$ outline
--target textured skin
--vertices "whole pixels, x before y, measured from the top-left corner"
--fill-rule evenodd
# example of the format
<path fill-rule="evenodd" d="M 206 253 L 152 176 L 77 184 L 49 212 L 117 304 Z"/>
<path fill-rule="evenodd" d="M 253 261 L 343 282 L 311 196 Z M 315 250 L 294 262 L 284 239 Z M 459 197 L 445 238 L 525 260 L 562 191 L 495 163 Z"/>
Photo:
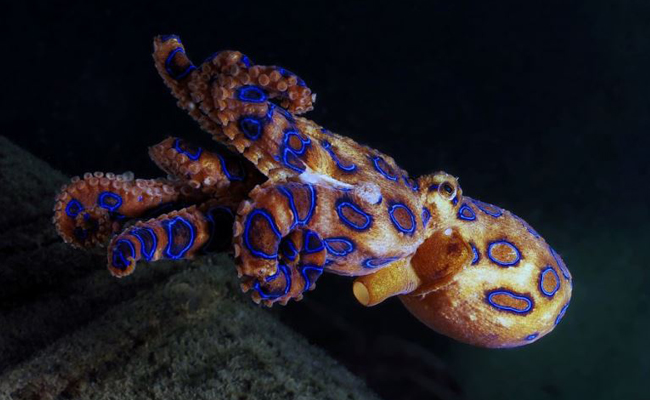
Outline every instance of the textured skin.
<path fill-rule="evenodd" d="M 96 173 L 74 179 L 57 197 L 54 222 L 65 241 L 82 248 L 108 243 L 108 262 L 111 273 L 119 277 L 130 274 L 139 260 L 191 258 L 203 251 L 233 250 L 243 291 L 251 291 L 253 300 L 269 305 L 301 299 L 304 292 L 313 289 L 319 276 L 324 272 L 357 277 L 352 289 L 359 302 L 369 307 L 397 294 L 412 313 L 436 331 L 468 343 L 489 347 L 511 347 L 529 343 L 550 332 L 565 313 L 571 294 L 571 276 L 560 257 L 523 220 L 504 210 L 463 196 L 456 179 L 442 171 L 413 180 L 389 157 L 298 116 L 312 109 L 315 96 L 300 78 L 281 67 L 253 65 L 246 55 L 232 51 L 218 52 L 197 67 L 189 60 L 178 36 L 160 36 L 154 42 L 154 62 L 160 74 L 182 107 L 226 149 L 204 149 L 171 137 L 149 149 L 151 158 L 170 177 L 156 180 L 133 180 L 133 176 Z"/>

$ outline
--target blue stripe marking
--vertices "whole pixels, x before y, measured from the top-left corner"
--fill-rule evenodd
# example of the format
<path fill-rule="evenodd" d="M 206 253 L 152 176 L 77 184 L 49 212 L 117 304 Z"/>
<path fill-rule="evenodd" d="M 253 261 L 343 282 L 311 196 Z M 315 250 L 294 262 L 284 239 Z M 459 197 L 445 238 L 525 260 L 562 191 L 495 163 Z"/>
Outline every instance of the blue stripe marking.
<path fill-rule="evenodd" d="M 540 274 L 539 283 L 539 288 L 542 293 L 548 297 L 553 297 L 556 292 L 560 289 L 560 279 L 557 273 L 551 266 L 547 266 Z M 547 273 L 551 273 L 555 276 L 556 282 L 555 288 L 548 292 L 545 289 L 543 284 L 545 277 Z"/>
<path fill-rule="evenodd" d="M 294 197 L 292 191 L 283 186 L 278 187 L 278 191 L 288 198 L 289 202 L 289 205 L 291 209 L 294 216 L 294 221 L 291 226 L 290 230 L 297 226 L 303 226 L 309 223 L 315 209 L 317 199 L 316 194 L 315 188 L 310 184 L 306 184 L 302 187 L 307 187 L 310 192 L 310 203 L 309 208 L 307 214 L 304 219 L 301 219 L 296 207 Z"/>
<path fill-rule="evenodd" d="M 157 246 L 157 237 L 153 229 L 148 227 L 135 229 L 129 233 L 136 237 L 139 241 L 141 245 L 141 253 L 146 261 L 150 261 L 153 257 L 155 253 Z M 148 239 L 142 235 L 149 235 Z"/>
<path fill-rule="evenodd" d="M 132 243 L 128 240 L 124 239 L 119 239 L 116 243 L 113 249 L 112 266 L 116 268 L 121 270 L 125 270 L 131 263 L 128 259 L 129 258 L 135 259 L 135 249 Z M 126 244 L 131 253 L 130 257 L 125 258 L 123 252 L 118 248 L 125 244 Z"/>
<path fill-rule="evenodd" d="M 321 146 L 328 152 L 330 156 L 337 166 L 340 169 L 345 172 L 352 172 L 358 168 L 355 164 L 351 163 L 348 165 L 344 165 L 340 160 L 332 148 L 332 144 L 325 140 L 321 141 Z"/>
<path fill-rule="evenodd" d="M 397 181 L 399 177 L 392 175 L 390 175 L 389 172 L 384 170 L 380 164 L 380 162 L 390 168 L 390 167 L 386 161 L 381 157 L 377 156 L 373 157 L 372 158 L 372 159 L 375 169 L 383 176 L 387 179 L 391 180 L 392 181 Z"/>
<path fill-rule="evenodd" d="M 527 336 L 526 336 L 525 340 L 530 341 L 534 340 L 535 339 L 540 335 L 538 334 L 540 333 L 536 332 Z"/>
<path fill-rule="evenodd" d="M 291 239 L 285 238 L 282 242 L 280 246 L 280 252 L 281 250 L 283 256 L 291 261 L 294 261 L 298 255 L 298 251 L 295 246 L 295 245 Z"/>
<path fill-rule="evenodd" d="M 181 79 L 185 77 L 194 70 L 197 69 L 191 62 L 186 69 L 179 74 L 175 75 L 172 69 L 171 65 L 173 58 L 176 54 L 180 52 L 180 53 L 185 54 L 185 52 L 182 47 L 178 47 L 171 52 L 166 59 L 165 64 L 165 68 L 170 77 L 177 80 Z"/>
<path fill-rule="evenodd" d="M 468 205 L 464 203 L 459 209 L 457 214 L 457 218 L 468 221 L 472 221 L 476 220 L 476 215 L 472 208 Z"/>
<path fill-rule="evenodd" d="M 497 309 L 518 314 L 525 314 L 531 311 L 533 307 L 533 301 L 529 298 L 524 295 L 519 295 L 504 289 L 497 289 L 497 290 L 490 291 L 486 297 L 487 302 L 492 306 Z M 526 307 L 522 309 L 512 307 L 498 304 L 492 298 L 498 295 L 504 295 L 510 297 L 514 299 L 523 301 L 526 303 Z"/>
<path fill-rule="evenodd" d="M 311 143 L 310 138 L 303 139 L 299 133 L 293 128 L 284 131 L 283 143 L 280 149 L 283 163 L 288 167 L 293 170 L 300 173 L 304 172 L 305 168 L 304 163 L 298 158 L 305 153 L 307 148 Z M 301 147 L 299 149 L 295 149 L 292 147 L 290 142 L 292 137 L 297 137 L 301 143 Z"/>
<path fill-rule="evenodd" d="M 342 199 L 339 199 L 336 204 L 336 210 L 339 217 L 346 225 L 356 230 L 361 231 L 367 230 L 371 226 L 372 220 L 372 216 L 366 213 L 359 207 L 350 201 Z M 346 217 L 343 212 L 344 208 L 350 208 L 354 212 L 364 218 L 365 221 L 361 224 L 357 224 Z"/>
<path fill-rule="evenodd" d="M 165 250 L 165 256 L 170 259 L 177 259 L 182 258 L 195 242 L 195 229 L 193 225 L 183 217 L 177 216 L 165 224 L 168 238 L 168 243 Z M 186 244 L 179 250 L 174 248 L 174 228 L 179 224 L 180 224 L 189 230 L 190 237 Z"/>
<path fill-rule="evenodd" d="M 505 267 L 510 267 L 518 264 L 521 259 L 521 254 L 518 248 L 513 244 L 505 240 L 499 240 L 493 242 L 489 244 L 486 252 L 489 259 L 493 262 L 500 266 Z M 511 249 L 515 252 L 516 256 L 515 260 L 509 262 L 505 262 L 495 259 L 492 253 L 493 248 L 497 245 L 504 245 Z"/>
<path fill-rule="evenodd" d="M 305 82 L 299 77 L 294 73 L 281 67 L 278 67 L 278 72 L 284 77 L 289 77 L 294 76 L 297 80 L 297 84 L 300 86 L 306 86 Z"/>
<path fill-rule="evenodd" d="M 250 242 L 250 228 L 254 217 L 258 215 L 262 216 L 263 218 L 267 220 L 272 231 L 279 241 L 282 237 L 279 230 L 276 226 L 272 216 L 265 210 L 261 209 L 255 209 L 249 213 L 246 220 L 245 227 L 243 235 L 244 241 L 245 246 L 253 255 L 260 258 L 269 259 L 277 259 L 277 251 L 274 253 L 268 254 L 261 251 L 253 248 Z"/>
<path fill-rule="evenodd" d="M 401 203 L 393 203 L 389 208 L 389 216 L 394 226 L 401 232 L 410 235 L 414 233 L 416 226 L 416 222 L 415 217 L 411 210 L 405 205 Z M 410 220 L 410 227 L 403 227 L 394 215 L 395 211 L 399 209 L 402 209 L 406 211 L 409 216 Z"/>
<path fill-rule="evenodd" d="M 423 206 L 421 215 L 423 227 L 426 228 L 427 224 L 429 221 L 431 217 L 431 215 L 429 211 L 425 206 L 424 208 Z"/>
<path fill-rule="evenodd" d="M 112 192 L 104 191 L 98 197 L 97 204 L 101 207 L 106 209 L 110 211 L 114 211 L 118 209 L 122 204 L 122 198 L 118 195 Z"/>
<path fill-rule="evenodd" d="M 324 246 L 319 236 L 314 232 L 310 230 L 305 230 L 303 237 L 303 252 L 306 254 L 311 254 L 319 252 L 323 250 Z"/>
<path fill-rule="evenodd" d="M 328 253 L 341 257 L 345 256 L 349 254 L 355 250 L 355 246 L 353 241 L 348 238 L 344 237 L 332 237 L 325 239 L 323 241 Z M 342 248 L 338 245 L 343 244 Z"/>
<path fill-rule="evenodd" d="M 554 258 L 564 277 L 567 281 L 570 281 L 571 279 L 570 273 L 569 273 L 568 269 L 565 264 L 561 259 L 559 255 L 553 248 L 549 246 L 549 248 Z"/>
<path fill-rule="evenodd" d="M 565 314 L 567 309 L 568 309 L 570 303 L 566 303 L 562 308 L 556 319 L 554 324 L 556 325 L 561 321 Z"/>
<path fill-rule="evenodd" d="M 253 85 L 246 85 L 242 86 L 236 90 L 235 94 L 238 99 L 243 102 L 254 103 L 262 103 L 266 101 L 268 97 L 264 90 L 257 86 Z"/>
<path fill-rule="evenodd" d="M 232 174 L 228 169 L 227 166 L 225 158 L 220 154 L 219 153 L 215 153 L 219 159 L 222 170 L 226 176 L 228 180 L 233 181 L 242 181 L 244 180 L 246 175 L 245 170 L 240 160 L 237 160 L 239 165 L 242 172 L 242 176 Z"/>
<path fill-rule="evenodd" d="M 168 35 L 161 35 L 160 38 L 163 43 L 170 40 L 175 39 L 180 43 L 181 43 L 181 40 L 179 36 L 172 34 Z"/>
<path fill-rule="evenodd" d="M 202 153 L 202 148 L 198 147 L 194 154 L 189 151 L 182 148 L 180 139 L 177 138 L 174 142 L 174 148 L 178 153 L 186 155 L 191 160 L 195 161 L 199 159 Z"/>
<path fill-rule="evenodd" d="M 66 206 L 65 211 L 68 217 L 72 218 L 76 218 L 80 212 L 84 210 L 82 203 L 75 199 L 71 199 Z"/>
<path fill-rule="evenodd" d="M 476 247 L 473 243 L 470 243 L 470 245 L 472 249 L 473 255 L 473 259 L 471 263 L 471 265 L 476 265 L 480 260 L 480 253 Z"/>
<path fill-rule="evenodd" d="M 367 268 L 375 268 L 386 265 L 395 261 L 398 260 L 398 257 L 390 257 L 386 258 L 370 258 L 366 259 L 362 262 L 362 266 L 366 267 Z"/>
<path fill-rule="evenodd" d="M 407 177 L 408 176 L 404 175 L 402 177 L 406 186 L 410 188 L 412 190 L 417 192 L 419 189 L 419 184 L 417 181 Z"/>
<path fill-rule="evenodd" d="M 500 217 L 503 213 L 504 212 L 500 208 L 490 204 L 474 199 L 472 199 L 472 201 L 480 210 L 489 215 L 496 218 Z"/>

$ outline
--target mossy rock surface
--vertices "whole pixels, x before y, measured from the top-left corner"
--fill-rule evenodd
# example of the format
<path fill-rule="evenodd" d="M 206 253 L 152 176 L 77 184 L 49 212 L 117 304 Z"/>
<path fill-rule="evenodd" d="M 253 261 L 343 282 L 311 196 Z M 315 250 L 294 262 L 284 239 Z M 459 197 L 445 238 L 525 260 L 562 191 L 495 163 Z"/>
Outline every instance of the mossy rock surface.
<path fill-rule="evenodd" d="M 192 262 L 162 262 L 140 266 L 136 273 L 122 280 L 111 277 L 105 267 L 105 254 L 79 251 L 68 247 L 58 238 L 51 223 L 54 192 L 68 179 L 0 136 L 0 208 L 0 334 L 0 398 L 25 399 L 81 398 L 86 399 L 169 399 L 180 398 L 203 399 L 377 399 L 366 385 L 322 351 L 278 321 L 273 314 L 252 304 L 247 296 L 240 293 L 233 262 L 224 255 L 204 257 Z"/>

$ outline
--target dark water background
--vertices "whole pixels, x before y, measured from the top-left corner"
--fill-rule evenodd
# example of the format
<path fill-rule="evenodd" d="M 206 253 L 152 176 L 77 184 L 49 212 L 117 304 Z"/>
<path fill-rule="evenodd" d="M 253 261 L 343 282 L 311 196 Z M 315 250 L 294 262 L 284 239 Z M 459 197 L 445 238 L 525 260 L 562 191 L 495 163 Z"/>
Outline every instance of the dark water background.
<path fill-rule="evenodd" d="M 32 2 L 3 11 L 2 82 L 0 132 L 70 176 L 94 170 L 120 172 L 130 170 L 145 178 L 159 175 L 147 155 L 147 147 L 172 134 L 200 141 L 208 138 L 176 105 L 156 73 L 150 56 L 154 34 L 178 33 L 196 63 L 219 49 L 238 49 L 260 64 L 279 64 L 299 74 L 318 95 L 316 107 L 308 116 L 324 126 L 386 152 L 414 176 L 441 169 L 458 176 L 466 194 L 502 206 L 525 218 L 562 254 L 575 278 L 573 301 L 563 322 L 547 337 L 531 346 L 512 350 L 483 350 L 460 344 L 429 331 L 408 314 L 395 299 L 369 310 L 357 305 L 351 294 L 351 280 L 324 276 L 307 301 L 273 311 L 366 380 L 384 398 L 416 398 L 434 392 L 438 398 L 505 399 L 649 398 L 650 358 L 650 274 L 648 270 L 650 81 L 650 3 L 646 1 L 586 1 L 492 2 L 460 5 L 445 1 L 421 2 L 266 2 L 142 3 L 126 6 L 106 3 Z"/>

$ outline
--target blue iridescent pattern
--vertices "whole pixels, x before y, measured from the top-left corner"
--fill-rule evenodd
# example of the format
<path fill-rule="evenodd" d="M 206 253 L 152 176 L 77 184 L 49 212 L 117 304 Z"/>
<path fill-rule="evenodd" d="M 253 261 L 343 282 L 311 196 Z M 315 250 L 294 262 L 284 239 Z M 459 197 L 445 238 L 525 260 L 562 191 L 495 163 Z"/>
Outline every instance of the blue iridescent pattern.
<path fill-rule="evenodd" d="M 165 223 L 168 241 L 167 245 L 164 252 L 166 257 L 172 259 L 177 259 L 182 258 L 185 254 L 192 246 L 195 240 L 195 229 L 193 225 L 183 217 L 177 216 Z"/>
<path fill-rule="evenodd" d="M 202 148 L 198 147 L 194 148 L 194 153 L 190 150 L 185 149 L 182 147 L 187 147 L 186 143 L 181 143 L 181 140 L 177 138 L 174 142 L 174 148 L 178 153 L 186 155 L 188 158 L 194 161 L 198 160 L 200 157 L 202 152 Z"/>
<path fill-rule="evenodd" d="M 106 191 L 99 194 L 97 204 L 101 207 L 106 209 L 110 211 L 114 211 L 118 209 L 122 204 L 122 197 L 112 192 Z"/>
<path fill-rule="evenodd" d="M 547 266 L 540 274 L 539 283 L 539 289 L 545 296 L 549 297 L 553 297 L 555 293 L 559 290 L 560 286 L 560 279 L 557 273 L 551 266 Z M 552 290 L 548 291 L 545 288 L 543 283 L 547 274 L 553 274 L 555 279 L 556 285 Z"/>
<path fill-rule="evenodd" d="M 509 267 L 517 265 L 521 259 L 521 253 L 517 247 L 513 244 L 505 240 L 499 240 L 489 243 L 487 250 L 487 255 L 490 260 L 496 264 L 503 267 Z M 492 253 L 496 245 L 497 246 L 501 246 L 501 245 L 505 246 L 512 250 L 515 255 L 515 259 L 511 261 L 505 261 L 497 259 Z"/>
<path fill-rule="evenodd" d="M 392 168 L 386 162 L 382 157 L 376 156 L 371 158 L 375 169 L 383 176 L 387 179 L 393 181 L 397 181 L 398 177 L 390 173 Z"/>
<path fill-rule="evenodd" d="M 533 307 L 533 300 L 524 295 L 522 295 L 503 289 L 489 291 L 486 297 L 486 301 L 493 307 L 500 310 L 513 313 L 520 314 L 525 314 L 531 311 Z M 527 305 L 523 308 L 518 308 L 500 304 L 494 301 L 493 297 L 501 295 L 517 300 L 525 302 Z"/>
<path fill-rule="evenodd" d="M 401 232 L 410 235 L 414 233 L 416 226 L 416 222 L 415 217 L 411 210 L 405 205 L 401 203 L 393 203 L 389 208 L 389 216 L 394 226 Z M 394 213 L 398 210 L 405 210 L 411 220 L 409 226 L 402 226 L 399 220 L 395 217 Z"/>
<path fill-rule="evenodd" d="M 473 203 L 482 211 L 488 215 L 489 215 L 496 218 L 500 217 L 503 213 L 504 212 L 500 208 L 490 204 L 474 199 L 472 199 Z"/>
<path fill-rule="evenodd" d="M 219 159 L 221 167 L 223 172 L 226 176 L 228 180 L 233 181 L 243 181 L 246 176 L 245 170 L 240 160 L 237 160 L 241 174 L 242 175 L 238 175 L 234 174 L 228 169 L 226 161 L 224 157 L 220 153 L 215 153 Z"/>
<path fill-rule="evenodd" d="M 462 204 L 458 211 L 457 217 L 460 219 L 469 221 L 473 221 L 477 218 L 474 212 L 470 206 L 466 204 Z"/>
<path fill-rule="evenodd" d="M 179 80 L 183 78 L 197 68 L 192 64 L 190 62 L 186 69 L 178 73 L 174 73 L 172 66 L 173 58 L 179 53 L 186 54 L 182 47 L 179 47 L 170 52 L 165 61 L 165 67 L 166 71 L 172 79 Z"/>
<path fill-rule="evenodd" d="M 344 199 L 339 199 L 336 203 L 336 210 L 339 217 L 346 225 L 356 230 L 361 231 L 367 230 L 371 226 L 372 220 L 372 216 L 364 212 L 360 207 L 348 200 Z M 351 220 L 343 213 L 348 210 L 363 219 L 363 222 L 359 223 Z"/>
<path fill-rule="evenodd" d="M 356 164 L 351 163 L 348 165 L 343 164 L 338 157 L 334 151 L 330 142 L 323 140 L 321 143 L 322 147 L 327 151 L 332 159 L 336 164 L 338 168 L 345 172 L 354 172 L 357 168 Z"/>
<path fill-rule="evenodd" d="M 473 254 L 473 258 L 471 264 L 472 265 L 476 265 L 480 260 L 480 254 L 478 250 L 474 244 L 472 243 L 470 243 L 470 245 L 472 249 Z"/>
<path fill-rule="evenodd" d="M 323 273 L 323 268 L 318 266 L 309 264 L 304 264 L 306 265 L 301 266 L 299 270 L 300 273 L 303 278 L 304 282 L 303 291 L 304 292 L 310 288 L 313 281 L 314 281 Z M 315 273 L 312 279 L 308 274 L 309 272 Z"/>
<path fill-rule="evenodd" d="M 124 270 L 130 265 L 131 261 L 128 259 L 135 259 L 135 249 L 132 243 L 129 240 L 121 239 L 115 243 L 113 250 L 112 259 L 112 266 L 117 269 Z M 125 256 L 124 251 L 128 251 L 129 254 Z"/>
<path fill-rule="evenodd" d="M 328 253 L 341 257 L 345 256 L 349 254 L 355 250 L 354 242 L 350 239 L 345 237 L 332 237 L 326 239 L 323 241 Z"/>
<path fill-rule="evenodd" d="M 256 116 L 242 116 L 238 121 L 239 128 L 244 135 L 250 140 L 254 141 L 258 140 L 261 136 L 263 131 L 264 121 Z"/>
<path fill-rule="evenodd" d="M 294 217 L 294 220 L 290 228 L 290 231 L 297 226 L 303 226 L 307 224 L 313 215 L 314 210 L 316 206 L 316 191 L 314 187 L 310 184 L 306 184 L 302 187 L 307 187 L 309 191 L 310 196 L 310 200 L 309 207 L 306 214 L 304 218 L 301 218 L 296 206 L 294 196 L 290 189 L 286 187 L 282 186 L 278 187 L 278 191 L 288 198 L 289 202 L 289 205 Z"/>
<path fill-rule="evenodd" d="M 307 148 L 311 143 L 310 138 L 303 139 L 299 133 L 299 132 L 292 128 L 285 131 L 284 134 L 283 143 L 280 150 L 283 162 L 286 166 L 295 171 L 300 173 L 304 172 L 305 168 L 304 163 L 298 158 L 304 154 Z M 298 138 L 300 143 L 300 147 L 296 149 L 291 146 L 291 138 Z"/>
<path fill-rule="evenodd" d="M 556 316 L 555 325 L 556 325 L 561 321 L 565 314 L 567 309 L 568 309 L 570 303 L 568 303 L 564 305 L 561 310 L 557 317 Z"/>
<path fill-rule="evenodd" d="M 249 68 L 251 67 L 253 63 L 252 62 L 248 56 L 242 54 L 240 60 L 245 66 Z"/>
<path fill-rule="evenodd" d="M 80 212 L 84 210 L 82 203 L 75 199 L 71 199 L 68 203 L 65 209 L 65 211 L 68 217 L 72 218 L 76 218 Z"/>
<path fill-rule="evenodd" d="M 554 258 L 564 277 L 567 281 L 571 281 L 571 277 L 567 267 L 559 255 L 553 248 L 549 246 L 549 248 Z"/>
<path fill-rule="evenodd" d="M 157 247 L 157 237 L 153 229 L 148 227 L 144 227 L 142 228 L 137 228 L 130 232 L 130 234 L 136 237 L 139 241 L 141 245 L 141 253 L 146 261 L 150 261 L 154 255 Z"/>
<path fill-rule="evenodd" d="M 262 103 L 267 100 L 267 95 L 263 89 L 257 86 L 253 85 L 246 85 L 237 89 L 235 93 L 236 96 L 240 101 L 252 103 Z"/>
<path fill-rule="evenodd" d="M 291 285 L 291 275 L 289 270 L 287 266 L 278 262 L 278 270 L 284 275 L 285 281 L 285 287 L 282 292 L 278 293 L 267 293 L 261 288 L 259 280 L 254 283 L 253 287 L 259 294 L 263 299 L 275 299 L 287 294 L 289 292 Z M 277 271 L 275 274 L 266 278 L 267 283 L 277 279 L 278 275 Z"/>
<path fill-rule="evenodd" d="M 319 252 L 324 249 L 323 243 L 319 237 L 316 233 L 310 230 L 305 230 L 303 238 L 303 252 L 306 254 L 310 254 Z"/>
<path fill-rule="evenodd" d="M 266 253 L 253 247 L 251 243 L 250 235 L 251 231 L 251 226 L 255 217 L 259 216 L 268 221 L 268 225 L 278 241 L 281 239 L 281 235 L 270 213 L 263 209 L 255 209 L 249 213 L 246 220 L 243 236 L 245 246 L 250 252 L 254 256 L 261 258 L 274 260 L 277 256 L 277 251 L 273 253 Z"/>
<path fill-rule="evenodd" d="M 535 339 L 540 335 L 538 334 L 540 333 L 536 332 L 527 336 L 526 336 L 525 340 L 530 341 L 534 340 Z"/>
<path fill-rule="evenodd" d="M 388 257 L 386 258 L 370 258 L 366 259 L 362 262 L 362 266 L 363 266 L 367 268 L 375 268 L 383 266 L 393 262 L 397 260 L 399 258 L 397 257 Z"/>
<path fill-rule="evenodd" d="M 431 217 L 431 215 L 429 211 L 426 207 L 423 207 L 422 211 L 422 215 L 421 215 L 423 227 L 425 227 L 426 229 L 427 224 Z"/>
<path fill-rule="evenodd" d="M 291 239 L 286 238 L 281 242 L 280 246 L 280 250 L 283 256 L 289 260 L 294 261 L 298 255 L 298 251 L 295 246 L 295 245 Z"/>

